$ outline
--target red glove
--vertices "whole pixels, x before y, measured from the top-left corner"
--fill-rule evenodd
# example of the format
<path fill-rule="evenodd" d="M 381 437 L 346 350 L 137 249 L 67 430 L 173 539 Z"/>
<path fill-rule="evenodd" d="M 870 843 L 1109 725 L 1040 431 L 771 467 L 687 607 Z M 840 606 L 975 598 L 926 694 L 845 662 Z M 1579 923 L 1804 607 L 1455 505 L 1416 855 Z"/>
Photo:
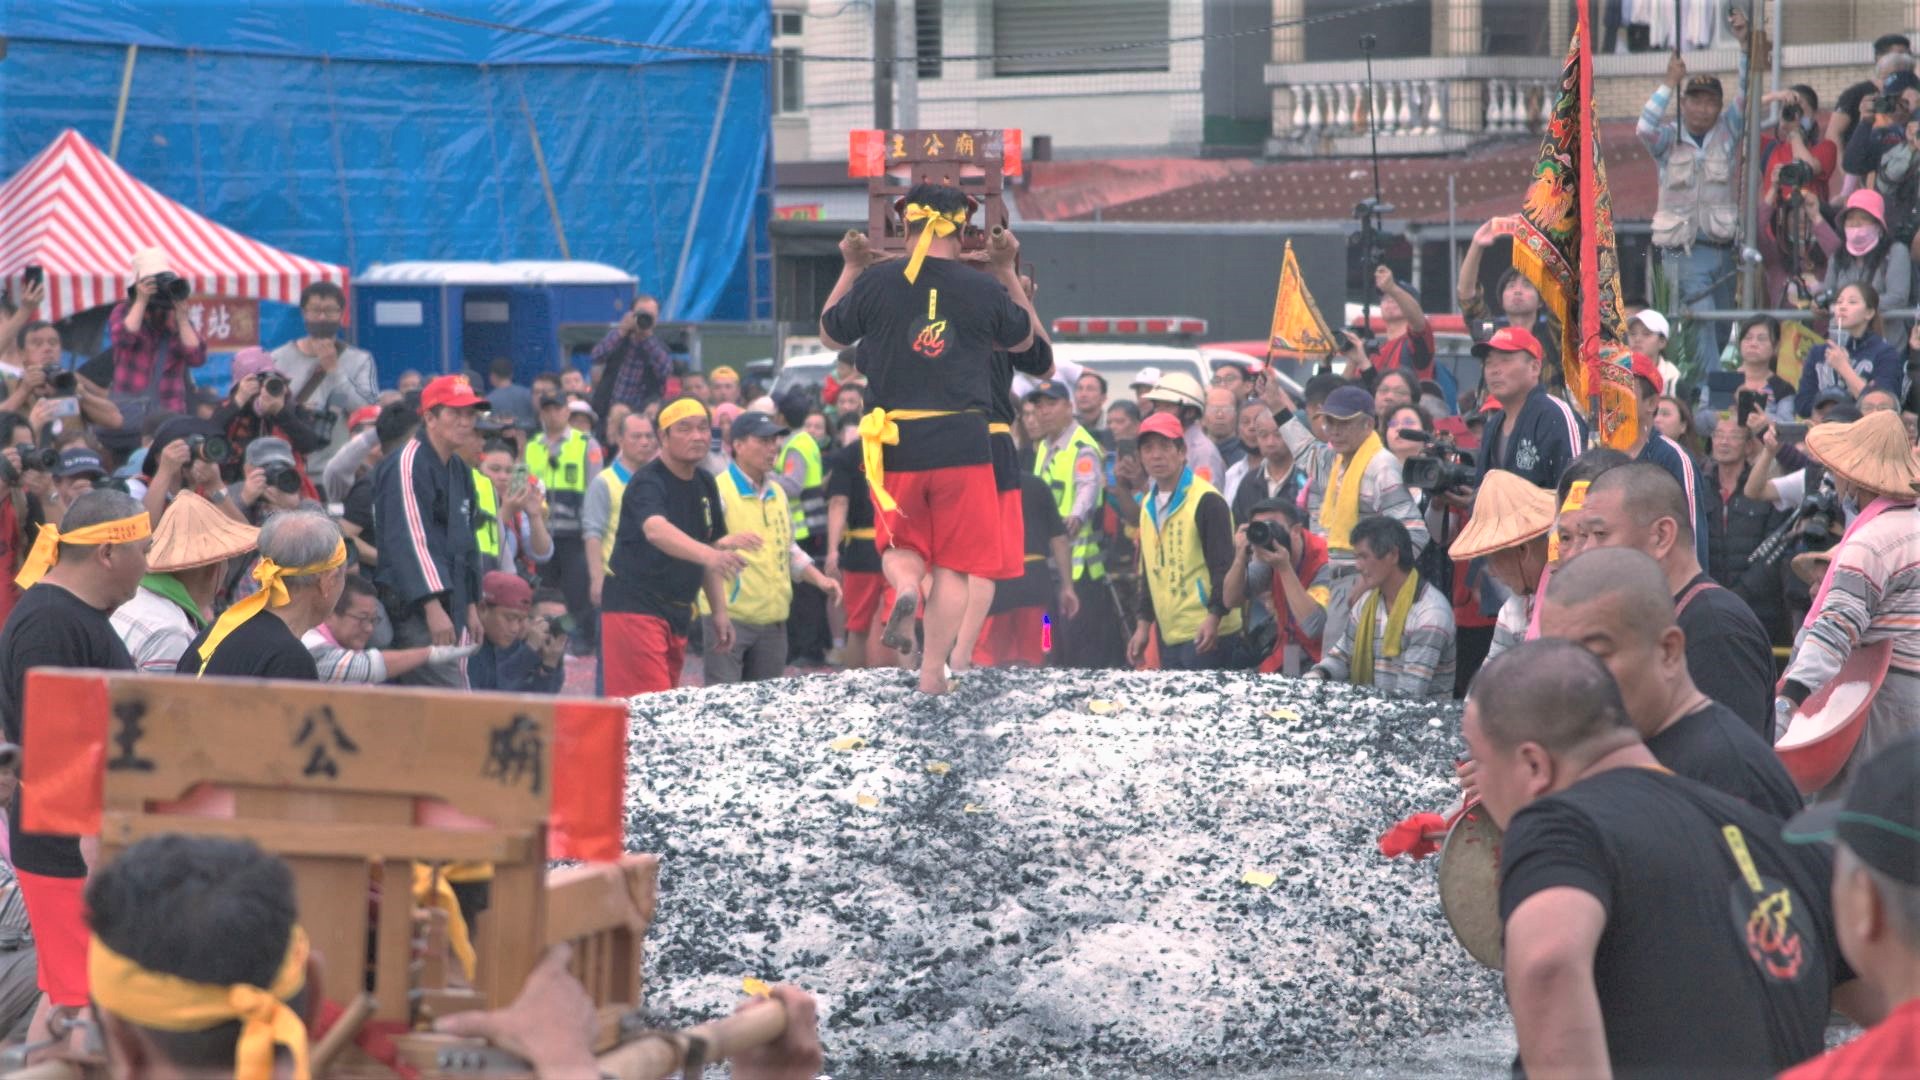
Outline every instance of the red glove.
<path fill-rule="evenodd" d="M 1379 847 L 1383 855 L 1390 858 L 1408 854 L 1417 860 L 1436 852 L 1440 841 L 1428 838 L 1428 833 L 1443 833 L 1448 825 L 1446 818 L 1436 812 L 1420 812 L 1412 815 L 1394 825 L 1379 837 Z"/>

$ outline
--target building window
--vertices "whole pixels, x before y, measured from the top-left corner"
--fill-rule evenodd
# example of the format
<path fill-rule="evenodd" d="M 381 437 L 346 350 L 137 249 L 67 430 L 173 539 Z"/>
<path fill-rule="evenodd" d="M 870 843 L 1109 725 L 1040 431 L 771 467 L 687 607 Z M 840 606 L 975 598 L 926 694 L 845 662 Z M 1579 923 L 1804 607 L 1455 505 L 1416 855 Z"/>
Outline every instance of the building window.
<path fill-rule="evenodd" d="M 804 75 L 803 46 L 804 16 L 798 12 L 776 12 L 772 44 L 776 59 L 773 66 L 774 91 L 773 103 L 777 114 L 795 114 L 804 111 Z"/>
<path fill-rule="evenodd" d="M 942 73 L 943 32 L 942 21 L 943 0 L 914 0 L 915 49 L 917 76 L 921 79 L 939 79 Z"/>
<path fill-rule="evenodd" d="M 1083 0 L 998 0 L 992 7 L 994 70 L 998 76 L 1169 70 L 1169 48 L 1165 43 L 1170 27 L 1170 0 L 1109 0 L 1091 9 Z M 1067 49 L 1087 50 L 1052 56 L 1017 55 Z M 1139 42 L 1159 43 L 1139 48 L 1099 48 Z"/>

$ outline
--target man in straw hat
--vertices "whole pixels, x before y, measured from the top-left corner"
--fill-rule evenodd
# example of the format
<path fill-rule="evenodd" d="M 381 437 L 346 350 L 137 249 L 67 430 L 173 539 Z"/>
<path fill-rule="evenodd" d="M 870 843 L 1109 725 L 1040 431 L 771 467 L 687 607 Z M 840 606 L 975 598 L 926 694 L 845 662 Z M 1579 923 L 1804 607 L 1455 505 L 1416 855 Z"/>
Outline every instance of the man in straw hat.
<path fill-rule="evenodd" d="M 163 514 L 153 534 L 147 573 L 134 597 L 114 611 L 111 620 L 139 671 L 172 674 L 196 635 L 213 624 L 216 594 L 226 575 L 228 561 L 254 551 L 259 529 L 238 522 L 191 490 L 180 492 Z"/>
<path fill-rule="evenodd" d="M 257 537 L 260 556 L 251 574 L 259 590 L 230 606 L 212 626 L 201 632 L 177 663 L 181 674 L 319 680 L 314 658 L 300 637 L 323 622 L 332 611 L 344 586 L 346 546 L 338 526 L 324 513 L 314 510 L 293 510 L 273 514 L 260 529 Z"/>
<path fill-rule="evenodd" d="M 923 583 L 930 580 L 919 686 L 923 694 L 947 691 L 946 667 L 965 613 L 969 576 L 986 576 L 1000 569 L 1000 548 L 979 533 L 981 523 L 996 520 L 1000 501 L 994 480 L 989 429 L 993 400 L 993 349 L 1025 352 L 1039 333 L 1039 320 L 1018 278 L 1018 244 L 1007 232 L 1005 245 L 992 248 L 986 274 L 958 260 L 972 201 L 959 188 L 922 183 L 902 199 L 902 216 L 912 254 L 901 271 L 892 262 L 865 274 L 870 254 L 865 237 L 851 233 L 841 244 L 846 263 L 821 317 L 822 345 L 835 350 L 859 341 L 856 363 L 869 380 L 874 407 L 861 421 L 860 431 L 885 575 L 896 596 L 882 639 L 891 648 L 911 649 L 911 623 Z"/>
<path fill-rule="evenodd" d="M 1522 1066 L 1532 1076 L 1676 1075 L 1769 1075 L 1820 1053 L 1831 1007 L 1871 1020 L 1878 1012 L 1840 957 L 1828 893 L 1831 875 L 1825 859 L 1782 841 L 1779 820 L 1731 796 L 1667 771 L 1641 741 L 1613 675 L 1599 659 L 1570 641 L 1544 640 L 1522 643 L 1482 668 L 1469 694 L 1461 730 L 1479 771 L 1481 804 L 1503 830 L 1498 903 L 1503 925 L 1503 974 Z"/>
<path fill-rule="evenodd" d="M 1493 576 L 1511 593 L 1500 609 L 1486 660 L 1490 661 L 1525 638 L 1548 561 L 1549 540 L 1556 514 L 1554 493 L 1534 485 L 1515 473 L 1493 468 L 1482 476 L 1472 518 L 1448 547 L 1451 558 L 1462 562 L 1484 557 Z"/>
<path fill-rule="evenodd" d="M 97 490 L 78 498 L 57 526 L 44 524 L 17 581 L 25 590 L 0 633 L 0 719 L 7 741 L 24 745 L 24 692 L 28 670 L 38 667 L 134 670 L 133 661 L 108 615 L 134 596 L 146 571 L 152 520 L 138 501 L 119 491 Z M 87 938 L 81 897 L 90 865 L 77 836 L 25 833 L 17 797 L 8 814 L 11 856 L 33 930 L 38 956 L 38 985 L 51 1006 L 75 1010 L 87 1004 Z M 57 771 L 60 761 L 23 768 L 23 782 Z M 45 1034 L 45 1008 L 28 1035 L 38 1039 Z"/>
<path fill-rule="evenodd" d="M 1913 628 L 1920 615 L 1920 518 L 1914 507 L 1920 469 L 1898 413 L 1877 412 L 1852 423 L 1818 425 L 1809 431 L 1806 451 L 1832 474 L 1842 498 L 1860 506 L 1860 512 L 1847 527 L 1818 589 L 1786 670 L 1780 698 L 1775 701 L 1774 739 L 1782 734 L 1794 708 L 1833 679 L 1856 647 L 1891 639 L 1892 657 L 1888 675 L 1874 696 L 1864 730 L 1852 754 L 1823 796 L 1844 789 L 1856 765 L 1920 727 L 1920 635 Z"/>

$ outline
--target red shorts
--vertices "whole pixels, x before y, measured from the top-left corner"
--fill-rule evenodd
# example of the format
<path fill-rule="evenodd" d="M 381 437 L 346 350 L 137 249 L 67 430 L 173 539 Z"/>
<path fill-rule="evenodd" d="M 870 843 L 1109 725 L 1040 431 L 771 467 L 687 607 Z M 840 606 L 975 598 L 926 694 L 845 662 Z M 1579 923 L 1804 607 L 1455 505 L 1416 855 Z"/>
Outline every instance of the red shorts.
<path fill-rule="evenodd" d="M 986 667 L 1020 664 L 1033 667 L 1045 667 L 1046 653 L 1043 647 L 1043 618 L 1047 611 L 1039 606 L 1015 609 L 990 616 L 983 627 L 983 633 L 972 655 L 975 666 Z"/>
<path fill-rule="evenodd" d="M 602 636 L 601 649 L 605 668 L 604 693 L 609 696 L 628 697 L 637 694 L 672 690 L 678 686 L 683 665 L 686 639 L 672 632 L 665 619 L 648 615 L 606 612 L 602 614 Z"/>
<path fill-rule="evenodd" d="M 88 961 L 89 934 L 84 915 L 85 878 L 47 877 L 16 869 L 15 873 L 31 927 L 36 948 L 38 986 L 56 1006 L 86 1006 L 89 1001 Z"/>
<path fill-rule="evenodd" d="M 990 463 L 927 470 L 886 473 L 883 484 L 898 506 L 892 514 L 882 511 L 876 501 L 876 546 L 883 551 L 894 546 L 918 553 L 928 565 L 974 576 L 992 576 L 1000 568 L 1001 556 L 998 530 L 982 530 L 982 523 L 996 519 L 1000 504 Z"/>
<path fill-rule="evenodd" d="M 850 634 L 866 634 L 872 626 L 877 612 L 890 611 L 893 595 L 883 575 L 876 573 L 844 571 L 842 604 L 846 613 L 846 628 Z"/>
<path fill-rule="evenodd" d="M 1001 581 L 1017 579 L 1025 574 L 1025 538 L 1022 493 L 1018 490 L 999 492 L 999 554 L 1000 564 L 996 572 L 986 576 Z"/>

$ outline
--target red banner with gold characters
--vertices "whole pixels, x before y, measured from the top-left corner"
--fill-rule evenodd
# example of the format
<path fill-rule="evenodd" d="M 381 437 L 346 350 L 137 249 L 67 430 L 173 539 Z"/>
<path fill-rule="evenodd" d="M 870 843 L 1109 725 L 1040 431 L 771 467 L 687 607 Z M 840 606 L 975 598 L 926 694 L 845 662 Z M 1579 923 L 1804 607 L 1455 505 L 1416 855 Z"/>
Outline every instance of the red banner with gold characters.
<path fill-rule="evenodd" d="M 1596 443 L 1620 448 L 1632 445 L 1638 431 L 1637 402 L 1620 299 L 1619 265 L 1611 204 L 1594 110 L 1587 0 L 1579 0 L 1574 37 L 1567 54 L 1560 93 L 1549 116 L 1546 133 L 1520 215 L 1513 221 L 1513 264 L 1537 287 L 1548 310 L 1558 317 L 1562 332 L 1560 352 L 1569 399 L 1589 409 Z"/>

